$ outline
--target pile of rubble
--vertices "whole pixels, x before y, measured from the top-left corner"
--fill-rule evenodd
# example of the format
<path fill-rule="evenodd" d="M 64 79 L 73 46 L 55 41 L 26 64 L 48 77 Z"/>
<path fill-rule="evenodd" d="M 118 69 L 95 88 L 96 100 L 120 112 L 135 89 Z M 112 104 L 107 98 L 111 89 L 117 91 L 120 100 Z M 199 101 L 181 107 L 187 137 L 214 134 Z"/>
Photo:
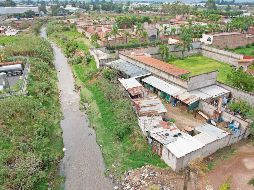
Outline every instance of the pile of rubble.
<path fill-rule="evenodd" d="M 173 172 L 168 168 L 166 169 L 156 168 L 152 166 L 145 166 L 141 168 L 136 170 L 131 170 L 125 173 L 119 185 L 114 188 L 115 189 L 132 190 L 175 190 L 182 189 L 183 185 L 183 177 Z"/>

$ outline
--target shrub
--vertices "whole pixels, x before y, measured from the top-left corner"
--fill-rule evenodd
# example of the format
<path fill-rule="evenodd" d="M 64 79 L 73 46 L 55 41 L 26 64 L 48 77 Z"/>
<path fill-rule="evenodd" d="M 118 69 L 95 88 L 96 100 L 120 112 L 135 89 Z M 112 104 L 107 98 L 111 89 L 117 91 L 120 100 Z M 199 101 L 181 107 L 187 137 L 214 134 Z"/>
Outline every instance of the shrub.
<path fill-rule="evenodd" d="M 250 185 L 254 186 L 254 177 L 250 179 L 248 183 Z"/>

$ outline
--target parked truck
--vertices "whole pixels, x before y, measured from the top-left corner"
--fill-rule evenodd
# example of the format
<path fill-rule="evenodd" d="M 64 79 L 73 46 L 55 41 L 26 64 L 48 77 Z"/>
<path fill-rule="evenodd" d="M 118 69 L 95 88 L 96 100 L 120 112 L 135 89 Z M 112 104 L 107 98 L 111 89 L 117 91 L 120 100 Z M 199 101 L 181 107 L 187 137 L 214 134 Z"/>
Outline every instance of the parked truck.
<path fill-rule="evenodd" d="M 13 76 L 22 75 L 23 71 L 23 67 L 22 64 L 17 64 L 13 65 L 10 65 L 0 66 L 0 73 L 2 72 L 7 74 L 7 76 Z"/>

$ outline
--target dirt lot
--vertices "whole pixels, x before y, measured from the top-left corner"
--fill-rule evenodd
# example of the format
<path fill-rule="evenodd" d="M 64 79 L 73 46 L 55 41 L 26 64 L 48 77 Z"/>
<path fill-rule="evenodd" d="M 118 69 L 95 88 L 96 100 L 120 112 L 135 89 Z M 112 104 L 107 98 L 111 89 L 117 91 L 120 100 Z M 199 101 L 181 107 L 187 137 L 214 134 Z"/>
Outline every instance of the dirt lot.
<path fill-rule="evenodd" d="M 237 153 L 233 156 L 232 157 L 217 164 L 217 166 L 208 174 L 207 178 L 202 180 L 209 182 L 207 183 L 212 186 L 214 190 L 215 190 L 219 189 L 220 185 L 224 183 L 229 179 L 229 183 L 231 184 L 231 189 L 234 190 L 254 190 L 254 186 L 252 186 L 248 185 L 248 181 L 253 177 L 254 177 L 254 148 L 253 143 L 240 143 L 242 144 L 235 145 L 237 149 Z M 205 184 L 204 186 L 199 189 L 205 189 Z"/>
<path fill-rule="evenodd" d="M 171 104 L 167 103 L 166 102 L 165 106 L 168 111 L 166 114 L 169 118 L 173 118 L 175 121 L 176 126 L 181 130 L 185 129 L 183 128 L 185 127 L 189 127 L 194 128 L 206 122 L 204 118 L 202 118 L 198 113 L 196 118 L 194 118 L 194 114 L 190 112 L 187 112 L 187 108 L 185 106 L 181 106 L 173 107 Z"/>

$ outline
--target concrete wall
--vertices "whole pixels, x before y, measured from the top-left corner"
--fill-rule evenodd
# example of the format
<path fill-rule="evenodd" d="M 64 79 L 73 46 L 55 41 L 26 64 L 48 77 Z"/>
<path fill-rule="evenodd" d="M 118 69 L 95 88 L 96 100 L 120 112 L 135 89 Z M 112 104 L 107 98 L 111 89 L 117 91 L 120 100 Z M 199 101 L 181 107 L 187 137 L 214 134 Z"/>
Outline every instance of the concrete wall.
<path fill-rule="evenodd" d="M 230 91 L 233 97 L 237 99 L 240 99 L 247 102 L 251 105 L 254 105 L 254 93 L 243 91 L 234 87 L 229 86 L 225 84 L 218 82 L 217 81 L 217 85 L 222 87 Z"/>
<path fill-rule="evenodd" d="M 230 139 L 230 135 L 225 136 L 224 138 L 216 140 L 212 142 L 205 145 L 202 149 L 202 155 L 203 157 L 207 157 L 214 153 L 220 149 L 224 148 L 224 147 L 228 146 L 228 143 Z"/>
<path fill-rule="evenodd" d="M 243 55 L 237 54 L 222 50 L 211 47 L 210 47 L 203 45 L 201 47 L 201 53 L 202 55 L 212 59 L 226 63 L 234 66 L 238 66 L 238 61 L 239 59 L 243 59 Z"/>
<path fill-rule="evenodd" d="M 213 38 L 212 45 L 221 49 L 228 48 L 233 49 L 239 47 L 246 46 L 248 44 L 252 44 L 254 41 L 254 37 L 247 34 L 239 33 L 240 34 L 231 35 L 213 36 Z M 235 43 L 236 42 L 238 43 Z"/>
<path fill-rule="evenodd" d="M 124 55 L 120 54 L 119 53 L 119 58 L 123 60 L 127 61 L 140 67 L 149 71 L 155 75 L 159 77 L 168 81 L 169 82 L 175 83 L 175 84 L 180 86 L 184 88 L 187 88 L 188 86 L 188 82 L 182 79 L 169 74 L 165 72 L 159 70 L 150 66 L 146 65 L 142 63 L 132 59 Z"/>
<path fill-rule="evenodd" d="M 194 90 L 208 86 L 216 84 L 216 80 L 218 72 L 217 71 L 213 71 L 213 72 L 206 73 L 194 76 L 189 77 L 188 84 L 188 89 L 186 90 L 190 91 Z"/>
<path fill-rule="evenodd" d="M 165 162 L 165 163 L 171 167 L 173 171 L 174 170 L 175 171 L 177 167 L 177 159 L 174 154 L 173 154 L 164 146 L 163 145 L 162 153 L 162 157 L 161 157 Z"/>

